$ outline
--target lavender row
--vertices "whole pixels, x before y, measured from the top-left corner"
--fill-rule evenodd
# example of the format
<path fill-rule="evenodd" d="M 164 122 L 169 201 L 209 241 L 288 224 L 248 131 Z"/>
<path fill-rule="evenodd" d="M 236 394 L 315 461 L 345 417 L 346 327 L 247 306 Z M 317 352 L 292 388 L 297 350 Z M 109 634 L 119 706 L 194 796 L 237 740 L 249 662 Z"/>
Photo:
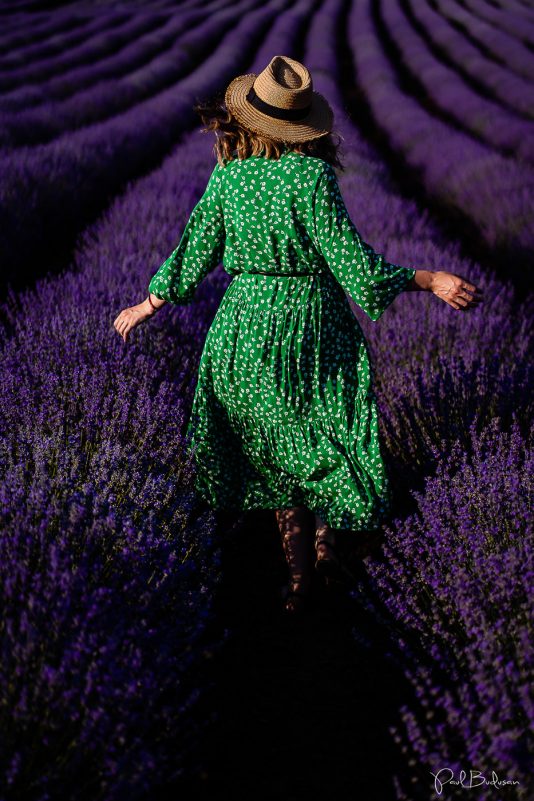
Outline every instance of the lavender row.
<path fill-rule="evenodd" d="M 481 94 L 487 93 L 496 99 L 504 106 L 525 116 L 530 119 L 534 118 L 534 102 L 531 96 L 531 82 L 511 72 L 508 67 L 484 56 L 476 46 L 470 42 L 468 38 L 457 31 L 453 24 L 446 19 L 426 2 L 422 3 L 407 0 L 407 5 L 414 17 L 423 25 L 430 42 L 442 53 L 442 58 L 452 64 L 467 81 L 471 81 Z"/>
<path fill-rule="evenodd" d="M 4 613 L 2 676 L 3 743 L 2 798 L 86 797 L 82 788 L 87 784 L 94 798 L 146 797 L 148 790 L 190 768 L 208 718 L 198 710 L 209 678 L 206 667 L 218 640 L 205 639 L 219 573 L 219 548 L 214 538 L 214 516 L 200 507 L 192 489 L 192 466 L 183 450 L 183 431 L 202 340 L 214 302 L 207 284 L 192 313 L 162 315 L 125 347 L 111 325 L 121 307 L 143 296 L 155 256 L 170 248 L 160 232 L 182 225 L 209 174 L 207 142 L 181 147 L 159 172 L 133 186 L 82 239 L 73 269 L 60 278 L 49 277 L 11 300 L 7 313 L 13 332 L 3 343 L 2 444 L 2 606 Z M 42 759 L 30 767 L 36 751 Z"/>
<path fill-rule="evenodd" d="M 76 52 L 78 47 L 86 48 L 88 43 L 114 33 L 119 29 L 131 22 L 131 15 L 123 12 L 104 15 L 88 21 L 85 25 L 50 38 L 41 43 L 30 43 L 23 47 L 11 51 L 0 60 L 0 90 L 4 91 L 12 86 L 27 80 L 31 80 L 34 75 L 38 80 L 40 63 L 44 62 L 43 69 L 46 69 L 46 64 L 56 58 L 62 59 L 69 51 Z M 116 42 L 121 42 L 119 37 Z"/>
<path fill-rule="evenodd" d="M 181 14 L 162 30 L 155 31 L 148 42 L 135 42 L 122 56 L 122 71 L 129 64 L 132 69 L 120 78 L 113 77 L 96 83 L 92 80 L 93 68 L 90 64 L 78 72 L 85 83 L 91 77 L 92 88 L 77 92 L 64 102 L 44 102 L 36 109 L 0 114 L 0 145 L 8 147 L 46 143 L 71 131 L 114 117 L 131 109 L 177 83 L 194 69 L 235 23 L 240 9 L 251 10 L 250 0 L 226 8 L 228 1 L 215 0 L 204 10 Z M 101 42 L 104 53 L 113 52 L 108 42 Z M 145 62 L 147 52 L 156 49 L 157 55 Z M 118 57 L 112 55 L 111 60 L 116 68 Z M 82 60 L 93 56 L 89 52 Z"/>
<path fill-rule="evenodd" d="M 28 26 L 28 14 L 16 15 L 11 15 L 9 19 L 2 17 L 2 32 L 0 36 L 0 54 L 8 53 L 17 48 L 35 44 L 52 36 L 60 35 L 76 29 L 87 24 L 87 12 L 77 12 L 73 9 L 69 9 L 65 14 L 58 10 L 52 15 L 46 12 L 32 13 L 31 26 Z"/>
<path fill-rule="evenodd" d="M 416 81 L 421 87 L 423 96 L 427 95 L 432 106 L 456 127 L 472 133 L 493 148 L 503 151 L 505 155 L 534 162 L 534 122 L 525 120 L 516 114 L 504 108 L 496 101 L 484 98 L 461 79 L 455 70 L 442 64 L 434 55 L 426 43 L 427 38 L 423 29 L 416 34 L 402 9 L 405 4 L 400 0 L 384 3 L 381 7 L 383 21 L 391 36 L 391 43 L 402 62 L 403 68 L 408 70 L 410 81 Z"/>
<path fill-rule="evenodd" d="M 24 112 L 39 104 L 47 103 L 61 112 L 63 105 L 53 105 L 57 101 L 65 100 L 92 88 L 98 93 L 98 85 L 112 80 L 116 82 L 123 76 L 142 70 L 143 66 L 149 64 L 162 52 L 166 51 L 187 26 L 193 27 L 195 22 L 205 17 L 205 11 L 214 11 L 227 4 L 227 0 L 216 0 L 203 11 L 182 9 L 180 15 L 173 15 L 166 21 L 159 16 L 136 15 L 125 31 L 127 38 L 126 42 L 117 53 L 98 42 L 86 52 L 81 48 L 63 58 L 53 59 L 47 71 L 36 73 L 37 84 L 28 84 L 26 77 L 20 86 L 0 97 L 0 109 L 9 112 Z M 85 95 L 95 105 L 103 100 L 97 93 Z M 71 102 L 79 102 L 75 96 Z"/>
<path fill-rule="evenodd" d="M 411 168 L 419 171 L 426 191 L 463 216 L 473 225 L 485 246 L 498 249 L 501 258 L 507 257 L 511 260 L 510 277 L 524 281 L 524 270 L 529 268 L 530 255 L 534 242 L 534 221 L 528 211 L 534 199 L 534 171 L 529 167 L 498 155 L 482 144 L 429 115 L 418 102 L 399 88 L 396 75 L 385 53 L 372 21 L 370 1 L 366 1 L 352 7 L 348 23 L 349 37 L 359 83 L 371 107 L 374 118 L 388 137 L 391 145 L 407 162 Z"/>
<path fill-rule="evenodd" d="M 3 53 L 12 53 L 18 49 L 23 49 L 28 46 L 39 46 L 39 43 L 54 38 L 59 38 L 64 35 L 75 34 L 80 29 L 85 29 L 89 26 L 97 26 L 101 24 L 100 20 L 111 20 L 116 12 L 126 20 L 133 12 L 139 20 L 145 15 L 149 18 L 156 14 L 167 16 L 175 12 L 177 8 L 175 0 L 157 3 L 157 8 L 142 1 L 137 3 L 129 2 L 122 5 L 115 4 L 115 9 L 112 13 L 106 3 L 89 5 L 85 2 L 69 3 L 67 7 L 55 9 L 52 16 L 49 11 L 24 13 L 17 20 L 14 15 L 9 23 L 2 18 L 2 31 L 0 35 L 0 58 Z M 202 7 L 203 3 L 198 0 L 180 0 L 179 10 L 188 10 Z"/>
<path fill-rule="evenodd" d="M 24 97 L 35 103 L 35 98 L 46 98 L 47 83 L 64 79 L 72 69 L 79 68 L 86 69 L 92 65 L 96 66 L 98 60 L 113 54 L 145 34 L 156 30 L 166 22 L 165 16 L 153 14 L 149 16 L 144 15 L 118 18 L 113 27 L 107 27 L 91 36 L 87 35 L 83 42 L 75 43 L 72 48 L 62 48 L 58 53 L 54 52 L 33 61 L 27 61 L 23 52 L 20 56 L 20 67 L 5 70 L 0 76 L 0 86 L 2 107 L 25 110 Z"/>
<path fill-rule="evenodd" d="M 495 0 L 495 6 L 504 11 L 510 16 L 514 15 L 519 20 L 526 20 L 534 23 L 534 15 L 531 8 L 528 7 L 528 0 L 525 5 L 521 0 Z"/>
<path fill-rule="evenodd" d="M 482 48 L 486 49 L 493 55 L 519 74 L 531 81 L 534 76 L 534 56 L 530 47 L 534 42 L 534 27 L 527 19 L 515 20 L 508 12 L 504 13 L 479 0 L 465 0 L 463 5 L 453 4 L 444 4 L 442 0 L 438 0 L 438 5 L 441 9 L 443 14 L 463 28 Z"/>
<path fill-rule="evenodd" d="M 48 270 L 52 254 L 70 249 L 76 235 L 112 194 L 120 190 L 126 181 L 153 167 L 181 133 L 199 121 L 192 107 L 198 97 L 223 87 L 249 58 L 258 46 L 274 17 L 288 5 L 288 0 L 276 0 L 256 9 L 257 0 L 251 0 L 248 14 L 242 13 L 236 24 L 193 72 L 181 81 L 128 111 L 109 120 L 72 133 L 49 144 L 2 154 L 3 181 L 0 190 L 0 210 L 4 217 L 0 257 L 9 272 L 3 280 L 27 280 Z M 212 19 L 213 33 L 217 33 L 217 22 Z M 239 6 L 243 13 L 247 0 Z"/>
<path fill-rule="evenodd" d="M 405 704 L 391 732 L 405 755 L 405 771 L 396 777 L 399 801 L 422 801 L 437 792 L 450 799 L 464 798 L 470 769 L 488 778 L 511 782 L 502 786 L 475 782 L 476 795 L 485 801 L 497 798 L 528 801 L 533 791 L 531 764 L 534 753 L 534 698 L 531 679 L 534 668 L 534 653 L 530 631 L 534 600 L 533 500 L 534 448 L 531 436 L 526 441 L 515 424 L 505 433 L 496 419 L 478 434 L 471 429 L 464 448 L 458 442 L 421 493 L 415 493 L 418 510 L 404 521 L 397 520 L 387 529 L 382 561 L 369 561 L 371 607 L 389 634 L 389 656 L 408 674 L 418 704 Z M 451 779 L 459 780 L 462 769 L 467 775 L 466 786 L 450 784 Z"/>
<path fill-rule="evenodd" d="M 509 4 L 509 8 L 502 8 L 496 7 L 487 3 L 481 3 L 480 0 L 466 0 L 465 5 L 473 14 L 489 23 L 489 28 L 496 28 L 510 34 L 520 40 L 531 45 L 534 44 L 534 17 L 525 8 L 521 9 L 515 4 Z"/>

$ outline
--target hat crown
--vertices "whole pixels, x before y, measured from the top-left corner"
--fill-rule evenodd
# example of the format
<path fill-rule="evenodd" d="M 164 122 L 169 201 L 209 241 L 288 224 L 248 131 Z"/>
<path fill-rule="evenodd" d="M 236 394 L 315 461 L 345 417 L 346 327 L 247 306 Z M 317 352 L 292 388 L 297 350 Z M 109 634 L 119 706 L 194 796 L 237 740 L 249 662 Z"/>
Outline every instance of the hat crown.
<path fill-rule="evenodd" d="M 259 98 L 268 104 L 284 109 L 304 109 L 311 103 L 313 92 L 313 84 L 311 76 L 307 68 L 299 62 L 286 56 L 278 55 L 273 57 L 265 69 L 258 74 L 253 84 L 254 90 Z"/>

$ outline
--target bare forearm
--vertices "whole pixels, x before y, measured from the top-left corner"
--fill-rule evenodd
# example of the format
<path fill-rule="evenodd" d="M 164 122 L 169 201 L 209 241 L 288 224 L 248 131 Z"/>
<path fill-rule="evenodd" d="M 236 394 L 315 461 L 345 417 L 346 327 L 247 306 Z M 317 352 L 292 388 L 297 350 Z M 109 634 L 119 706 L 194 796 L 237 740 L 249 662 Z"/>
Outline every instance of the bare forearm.
<path fill-rule="evenodd" d="M 433 283 L 435 272 L 429 270 L 417 269 L 414 276 L 410 280 L 406 286 L 406 291 L 432 291 Z"/>

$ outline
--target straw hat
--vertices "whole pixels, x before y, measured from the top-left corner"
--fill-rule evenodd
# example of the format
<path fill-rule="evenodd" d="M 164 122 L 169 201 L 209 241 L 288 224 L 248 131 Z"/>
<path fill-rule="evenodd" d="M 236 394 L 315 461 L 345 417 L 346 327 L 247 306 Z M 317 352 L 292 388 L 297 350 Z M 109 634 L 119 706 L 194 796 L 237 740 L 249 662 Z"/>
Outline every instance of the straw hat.
<path fill-rule="evenodd" d="M 332 129 L 334 114 L 326 99 L 319 93 L 313 90 L 312 78 L 307 68 L 301 63 L 291 58 L 281 55 L 275 55 L 265 69 L 258 74 L 246 74 L 238 76 L 231 81 L 225 92 L 225 102 L 227 107 L 244 127 L 261 135 L 278 140 L 290 142 L 300 142 L 321 137 L 329 133 Z"/>

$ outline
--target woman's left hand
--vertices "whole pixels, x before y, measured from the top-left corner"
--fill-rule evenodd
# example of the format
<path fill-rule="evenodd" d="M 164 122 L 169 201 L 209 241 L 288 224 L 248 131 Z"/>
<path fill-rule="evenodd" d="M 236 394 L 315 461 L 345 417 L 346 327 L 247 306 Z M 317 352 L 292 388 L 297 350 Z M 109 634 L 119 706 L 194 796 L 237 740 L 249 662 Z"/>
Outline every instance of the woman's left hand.
<path fill-rule="evenodd" d="M 150 305 L 147 299 L 142 303 L 135 306 L 129 307 L 122 310 L 115 320 L 113 324 L 118 333 L 123 337 L 126 344 L 130 332 L 136 327 L 154 314 L 154 310 Z"/>
<path fill-rule="evenodd" d="M 457 310 L 467 310 L 476 307 L 482 300 L 482 292 L 478 287 L 463 277 L 455 274 L 444 271 L 436 271 L 431 273 L 431 284 L 430 289 L 434 294 Z"/>

